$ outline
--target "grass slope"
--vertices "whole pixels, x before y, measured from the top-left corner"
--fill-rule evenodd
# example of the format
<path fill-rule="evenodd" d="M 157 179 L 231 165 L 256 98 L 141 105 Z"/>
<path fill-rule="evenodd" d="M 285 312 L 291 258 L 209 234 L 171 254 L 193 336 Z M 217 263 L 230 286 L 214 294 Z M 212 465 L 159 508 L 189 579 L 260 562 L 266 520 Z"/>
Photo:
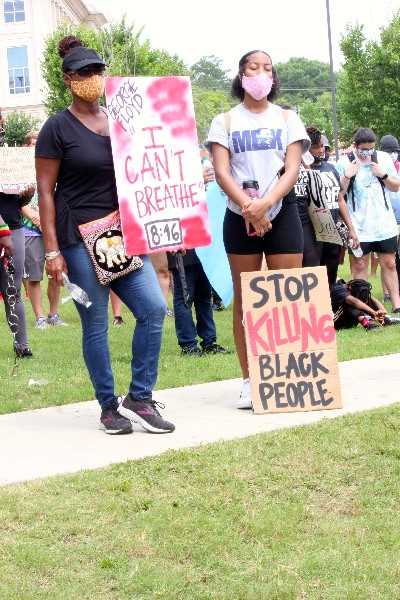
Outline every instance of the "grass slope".
<path fill-rule="evenodd" d="M 400 597 L 399 561 L 400 539 L 400 515 L 398 507 L 400 468 L 400 406 L 396 406 L 295 428 L 187 450 L 169 452 L 161 456 L 67 476 L 0 489 L 0 558 L 1 562 L 0 595 L 4 600 L 45 598 L 70 599 L 227 599 L 391 599 Z"/>

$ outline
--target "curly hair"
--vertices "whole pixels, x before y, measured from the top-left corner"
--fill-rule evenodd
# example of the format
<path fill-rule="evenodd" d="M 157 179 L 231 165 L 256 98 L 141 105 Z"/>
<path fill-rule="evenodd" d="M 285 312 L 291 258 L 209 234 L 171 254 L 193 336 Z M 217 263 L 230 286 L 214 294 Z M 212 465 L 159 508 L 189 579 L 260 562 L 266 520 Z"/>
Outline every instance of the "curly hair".
<path fill-rule="evenodd" d="M 306 126 L 306 131 L 310 139 L 312 147 L 313 146 L 318 146 L 321 140 L 322 136 L 321 132 L 318 129 L 316 125 L 311 125 L 307 127 Z"/>
<path fill-rule="evenodd" d="M 249 56 L 256 53 L 260 52 L 266 55 L 272 62 L 271 58 L 268 53 L 262 50 L 252 50 L 240 58 L 239 63 L 239 72 L 232 81 L 231 92 L 232 97 L 243 101 L 244 97 L 244 90 L 242 86 L 241 79 L 241 75 L 243 75 Z M 272 67 L 273 81 L 273 86 L 270 92 L 267 97 L 268 100 L 272 102 L 279 94 L 280 85 L 278 77 L 276 71 L 274 67 Z"/>
<path fill-rule="evenodd" d="M 73 50 L 77 48 L 81 48 L 85 47 L 83 41 L 75 36 L 70 35 L 61 39 L 58 45 L 58 52 L 59 56 L 63 59 Z"/>
<path fill-rule="evenodd" d="M 362 279 L 357 279 L 348 281 L 347 285 L 351 295 L 360 300 L 369 306 L 372 306 L 371 293 L 372 285 L 368 282 Z"/>

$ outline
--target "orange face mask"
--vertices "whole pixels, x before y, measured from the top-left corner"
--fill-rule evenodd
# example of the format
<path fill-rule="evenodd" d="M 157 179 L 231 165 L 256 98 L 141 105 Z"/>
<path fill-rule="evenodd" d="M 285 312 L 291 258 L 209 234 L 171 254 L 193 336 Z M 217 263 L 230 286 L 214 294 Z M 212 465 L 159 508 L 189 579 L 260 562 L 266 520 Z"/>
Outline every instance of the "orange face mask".
<path fill-rule="evenodd" d="M 99 99 L 103 95 L 104 91 L 104 78 L 100 75 L 94 75 L 82 81 L 71 81 L 71 90 L 75 95 L 88 102 L 93 102 Z"/>

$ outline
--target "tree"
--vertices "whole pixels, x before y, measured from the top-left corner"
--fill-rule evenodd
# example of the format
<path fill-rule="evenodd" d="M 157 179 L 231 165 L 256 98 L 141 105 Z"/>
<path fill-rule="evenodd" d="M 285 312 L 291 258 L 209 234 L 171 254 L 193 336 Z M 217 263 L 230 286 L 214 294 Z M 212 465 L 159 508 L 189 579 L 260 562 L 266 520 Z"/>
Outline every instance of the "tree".
<path fill-rule="evenodd" d="M 284 63 L 278 63 L 275 65 L 280 82 L 281 92 L 281 101 L 292 106 L 302 105 L 303 101 L 308 100 L 315 102 L 320 95 L 330 89 L 330 70 L 329 63 L 309 59 L 302 57 L 293 57 Z"/>
<path fill-rule="evenodd" d="M 229 93 L 231 85 L 231 78 L 226 74 L 230 71 L 222 69 L 222 60 L 213 55 L 203 57 L 196 63 L 190 67 L 192 74 L 192 81 L 199 89 L 208 90 L 221 91 L 227 94 Z"/>
<path fill-rule="evenodd" d="M 363 26 L 358 24 L 354 26 L 346 25 L 347 36 L 342 38 L 340 46 L 345 58 L 345 62 L 343 66 L 343 71 L 338 83 L 338 93 L 337 97 L 338 105 L 339 135 L 340 141 L 347 145 L 352 141 L 353 131 L 357 126 L 366 126 L 371 127 L 374 120 L 374 114 L 376 107 L 373 98 L 372 82 L 368 75 L 368 71 L 372 68 L 374 44 L 366 41 L 363 31 Z"/>
<path fill-rule="evenodd" d="M 330 92 L 325 92 L 318 97 L 316 103 L 308 99 L 302 102 L 300 113 L 300 117 L 303 123 L 307 126 L 312 125 L 316 125 L 321 132 L 326 136 L 331 143 L 331 148 L 334 148 L 333 137 L 334 137 L 332 119 L 332 97 Z"/>
<path fill-rule="evenodd" d="M 193 96 L 199 142 L 202 145 L 207 136 L 212 119 L 218 114 L 228 110 L 237 103 L 230 95 L 231 83 L 231 78 L 227 76 L 228 71 L 222 68 L 222 60 L 213 55 L 203 57 L 196 63 L 190 67 L 192 84 Z"/>
<path fill-rule="evenodd" d="M 342 37 L 340 46 L 345 58 L 343 73 L 339 80 L 338 93 L 338 108 L 341 137 L 347 144 L 352 138 L 352 131 L 359 126 L 369 127 L 373 129 L 379 140 L 382 135 L 390 134 L 400 139 L 400 124 L 397 117 L 400 109 L 400 81 L 398 76 L 400 65 L 400 10 L 392 19 L 388 26 L 381 28 L 380 38 L 379 42 L 369 41 L 365 38 L 362 25 L 348 26 L 346 29 L 347 35 Z"/>
<path fill-rule="evenodd" d="M 226 94 L 221 91 L 205 90 L 194 86 L 192 87 L 194 105 L 199 143 L 202 145 L 207 137 L 210 127 L 212 119 L 218 114 L 229 110 L 231 106 L 228 102 Z"/>
<path fill-rule="evenodd" d="M 307 125 L 315 124 L 331 141 L 333 137 L 332 101 L 331 93 L 330 70 L 329 63 L 300 57 L 293 57 L 284 63 L 277 63 L 276 68 L 280 83 L 281 92 L 278 102 L 292 106 L 299 114 L 303 122 Z"/>
<path fill-rule="evenodd" d="M 81 25 L 74 27 L 67 23 L 62 24 L 45 42 L 44 59 L 41 66 L 43 76 L 47 86 L 47 96 L 45 102 L 46 111 L 49 115 L 64 109 L 70 104 L 71 96 L 63 81 L 61 66 L 61 60 L 58 54 L 58 43 L 66 35 L 74 35 L 82 39 L 85 45 L 98 51 L 108 65 L 107 74 L 111 76 L 120 75 L 124 76 L 131 75 L 151 76 L 166 75 L 184 75 L 189 73 L 188 69 L 181 59 L 176 55 L 169 55 L 165 50 L 152 49 L 148 40 L 141 42 L 142 29 L 134 34 L 134 24 L 127 25 L 124 16 L 120 23 L 111 23 L 107 29 L 101 30 L 99 34 Z"/>
<path fill-rule="evenodd" d="M 28 132 L 39 128 L 41 121 L 42 120 L 22 111 L 15 110 L 5 115 L 4 126 L 5 131 L 4 140 L 9 146 L 22 146 L 25 138 Z"/>

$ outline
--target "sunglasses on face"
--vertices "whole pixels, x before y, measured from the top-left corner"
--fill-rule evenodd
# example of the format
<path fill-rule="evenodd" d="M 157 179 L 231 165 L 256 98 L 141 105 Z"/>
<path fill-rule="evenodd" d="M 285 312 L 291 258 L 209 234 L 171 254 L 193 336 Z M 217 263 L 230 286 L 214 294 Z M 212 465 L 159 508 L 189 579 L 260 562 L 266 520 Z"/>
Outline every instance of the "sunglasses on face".
<path fill-rule="evenodd" d="M 94 65 L 89 65 L 76 70 L 71 73 L 71 74 L 75 74 L 82 78 L 87 78 L 93 75 L 101 75 L 105 73 L 106 68 L 104 65 L 98 64 L 92 64 Z"/>

